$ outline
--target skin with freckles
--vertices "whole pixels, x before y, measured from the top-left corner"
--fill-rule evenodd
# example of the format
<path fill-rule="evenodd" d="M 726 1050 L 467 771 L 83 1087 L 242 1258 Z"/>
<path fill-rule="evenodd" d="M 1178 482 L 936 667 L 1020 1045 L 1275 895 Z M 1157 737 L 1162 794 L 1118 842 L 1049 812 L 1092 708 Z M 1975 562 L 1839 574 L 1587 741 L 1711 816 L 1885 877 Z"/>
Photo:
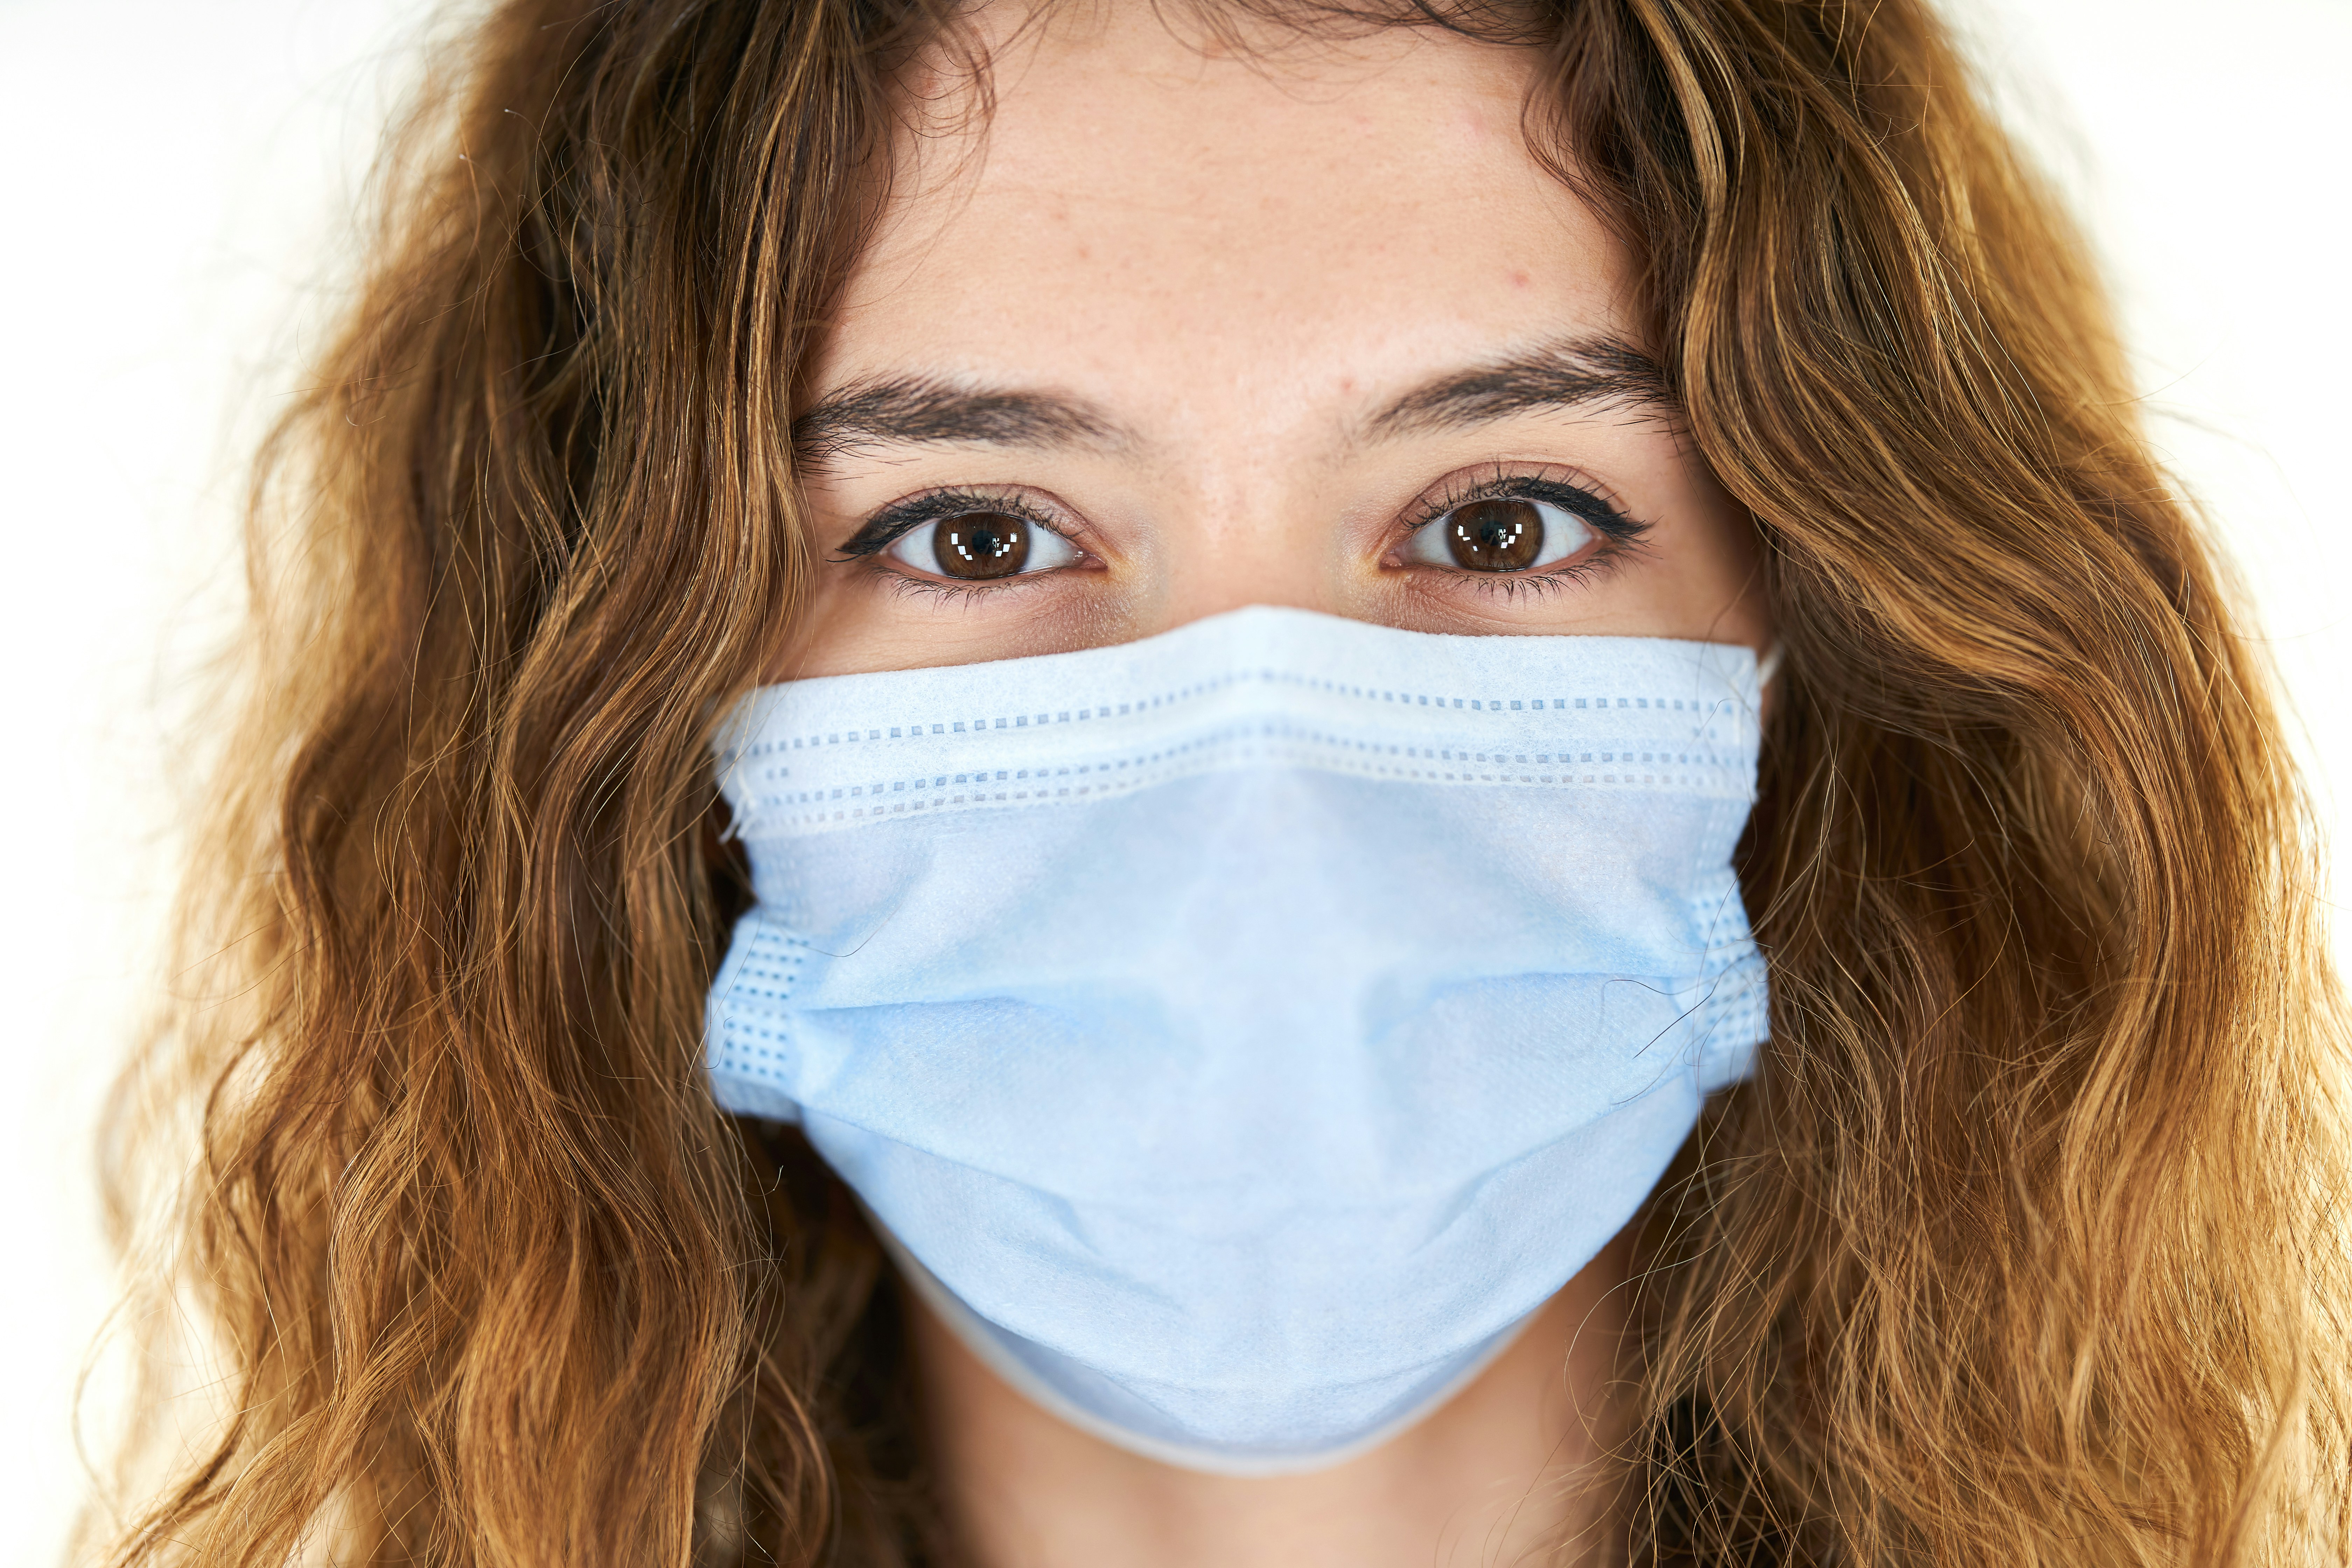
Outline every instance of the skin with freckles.
<path fill-rule="evenodd" d="M 890 199 L 817 360 L 795 428 L 819 560 L 802 636 L 775 679 L 958 664 L 1130 641 L 1246 605 L 1293 605 L 1419 631 L 1659 636 L 1764 647 L 1770 634 L 1748 524 L 1696 458 L 1651 368 L 1624 247 L 1528 149 L 1520 121 L 1536 59 L 1427 30 L 1387 29 L 1358 40 L 1276 38 L 1236 58 L 1132 5 L 1018 19 L 1001 5 L 976 19 L 996 97 L 977 115 L 948 74 L 920 89 L 931 117 L 903 146 Z M 1027 1405 L 916 1307 L 931 1458 L 961 1551 L 983 1568 L 1517 1562 L 1564 1538 L 1591 1545 L 1596 1505 L 1574 1486 L 1604 1428 L 1622 1237 L 1559 1294 L 1519 1343 L 1441 1412 L 1372 1453 L 1322 1474 L 1245 1481 L 1192 1474 L 1113 1449 Z"/>

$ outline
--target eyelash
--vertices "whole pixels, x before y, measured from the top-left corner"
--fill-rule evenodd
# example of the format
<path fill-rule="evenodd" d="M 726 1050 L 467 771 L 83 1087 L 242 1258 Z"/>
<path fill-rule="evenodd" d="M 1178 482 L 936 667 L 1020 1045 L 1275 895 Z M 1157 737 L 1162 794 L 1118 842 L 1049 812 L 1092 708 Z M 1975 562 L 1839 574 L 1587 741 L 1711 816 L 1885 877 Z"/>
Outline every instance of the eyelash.
<path fill-rule="evenodd" d="M 1521 499 L 1554 503 L 1592 527 L 1600 546 L 1580 562 L 1536 571 L 1490 574 L 1439 571 L 1438 574 L 1465 583 L 1476 591 L 1510 599 L 1523 593 L 1547 594 L 1586 582 L 1618 566 L 1637 549 L 1652 525 L 1628 514 L 1595 492 L 1578 484 L 1507 470 L 1498 466 L 1487 479 L 1465 483 L 1457 476 L 1433 495 L 1425 495 L 1399 526 L 1396 548 L 1423 528 L 1462 507 L 1487 500 Z"/>
<path fill-rule="evenodd" d="M 874 560 L 904 536 L 928 522 L 981 511 L 1005 513 L 1057 534 L 1077 549 L 1076 542 L 1054 516 L 1020 493 L 973 489 L 950 489 L 924 493 L 885 507 L 867 521 L 838 551 L 837 559 L 872 562 L 871 570 L 891 578 L 898 592 L 933 595 L 946 604 L 1028 585 L 1036 579 L 1056 574 L 1051 572 L 1029 574 L 986 583 L 958 583 L 918 577 Z"/>
<path fill-rule="evenodd" d="M 1069 532 L 1050 515 L 1019 493 L 965 489 L 929 491 L 890 505 L 877 512 L 837 552 L 840 559 L 866 558 L 883 552 L 913 529 L 929 521 L 982 511 L 999 512 L 1013 516 L 1069 539 Z"/>
<path fill-rule="evenodd" d="M 1522 499 L 1551 502 L 1590 524 L 1600 537 L 1600 547 L 1580 563 L 1526 574 L 1442 573 L 1444 576 L 1469 579 L 1479 591 L 1514 597 L 1521 592 L 1550 593 L 1613 567 L 1638 544 L 1652 525 L 1630 516 L 1591 490 L 1572 483 L 1498 469 L 1490 478 L 1468 484 L 1449 481 L 1444 489 L 1418 500 L 1408 519 L 1401 521 L 1391 549 L 1451 511 L 1481 500 Z M 1004 512 L 1076 542 L 1053 515 L 1019 492 L 959 489 L 927 492 L 887 506 L 871 517 L 838 552 L 839 560 L 874 560 L 907 533 L 929 522 L 978 511 Z M 873 569 L 891 576 L 901 591 L 929 594 L 950 602 L 1028 585 L 1021 575 L 986 584 L 961 584 L 917 577 L 876 563 Z M 1055 575 L 1047 572 L 1025 574 L 1029 579 Z"/>

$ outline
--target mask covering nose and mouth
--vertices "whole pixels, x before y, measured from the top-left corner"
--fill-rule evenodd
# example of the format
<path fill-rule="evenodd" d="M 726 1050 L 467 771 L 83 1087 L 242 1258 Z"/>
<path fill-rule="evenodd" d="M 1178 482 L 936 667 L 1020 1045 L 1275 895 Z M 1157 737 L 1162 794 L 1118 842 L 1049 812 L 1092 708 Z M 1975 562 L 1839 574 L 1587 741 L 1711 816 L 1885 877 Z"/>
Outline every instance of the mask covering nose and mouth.
<path fill-rule="evenodd" d="M 724 726 L 719 767 L 760 900 L 740 922 L 709 998 L 709 1069 L 722 1107 L 794 1121 L 877 1219 L 907 1277 L 977 1355 L 1044 1407 L 1112 1443 L 1170 1463 L 1231 1475 L 1314 1469 L 1364 1451 L 1444 1403 L 1633 1217 L 1696 1121 L 1705 1093 L 1746 1076 L 1767 1027 L 1765 979 L 1729 863 L 1755 789 L 1759 671 L 1747 648 L 1651 638 L 1429 636 L 1288 609 L 1249 608 L 1130 645 L 982 665 L 809 679 L 754 692 Z"/>

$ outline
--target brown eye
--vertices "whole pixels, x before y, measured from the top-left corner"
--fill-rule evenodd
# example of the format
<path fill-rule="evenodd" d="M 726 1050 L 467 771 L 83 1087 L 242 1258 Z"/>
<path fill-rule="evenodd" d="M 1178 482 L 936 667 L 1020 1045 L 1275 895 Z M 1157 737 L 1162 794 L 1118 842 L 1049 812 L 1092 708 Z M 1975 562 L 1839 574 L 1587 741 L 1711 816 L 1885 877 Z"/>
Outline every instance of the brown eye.
<path fill-rule="evenodd" d="M 976 512 L 942 520 L 933 529 L 933 552 L 938 571 L 944 576 L 965 581 L 988 580 L 1013 575 L 1024 570 L 1031 553 L 1032 525 L 1023 519 L 1005 513 Z"/>
<path fill-rule="evenodd" d="M 1517 571 L 1536 561 L 1544 539 L 1543 520 L 1531 501 L 1516 499 L 1497 499 L 1473 502 L 1457 509 L 1444 520 L 1444 537 L 1454 563 L 1465 570 L 1486 572 Z"/>
<path fill-rule="evenodd" d="M 1593 541 L 1591 529 L 1559 504 L 1528 498 L 1504 496 L 1465 502 L 1417 529 L 1405 554 L 1412 561 L 1480 574 L 1513 573 L 1554 564 L 1578 553 Z"/>
<path fill-rule="evenodd" d="M 957 583 L 982 584 L 1019 577 L 1039 577 L 1084 562 L 1085 555 L 1059 531 L 1013 513 L 990 509 L 961 512 L 908 529 L 887 547 L 887 557 L 916 573 Z"/>

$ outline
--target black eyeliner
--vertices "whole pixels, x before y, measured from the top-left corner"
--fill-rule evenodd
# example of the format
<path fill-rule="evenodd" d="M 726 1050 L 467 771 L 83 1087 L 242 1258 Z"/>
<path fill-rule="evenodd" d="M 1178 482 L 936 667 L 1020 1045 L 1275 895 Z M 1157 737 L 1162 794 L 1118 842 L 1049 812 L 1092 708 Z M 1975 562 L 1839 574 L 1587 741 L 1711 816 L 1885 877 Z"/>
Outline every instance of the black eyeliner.
<path fill-rule="evenodd" d="M 916 528 L 942 516 L 970 510 L 967 498 L 950 492 L 933 492 L 885 507 L 875 514 L 837 551 L 835 559 L 853 560 L 877 554 Z M 950 503 L 943 509 L 939 503 L 944 501 Z"/>
<path fill-rule="evenodd" d="M 1651 524 L 1626 514 L 1592 491 L 1575 484 L 1528 475 L 1501 475 L 1449 491 L 1423 504 L 1413 529 L 1423 527 L 1462 507 L 1489 500 L 1526 499 L 1555 504 L 1591 525 L 1615 543 L 1629 543 L 1649 531 Z"/>
<path fill-rule="evenodd" d="M 1558 484 L 1552 481 L 1538 481 L 1544 490 L 1557 493 L 1527 492 L 1534 499 L 1550 500 L 1622 542 L 1639 538 L 1649 531 L 1651 524 L 1624 513 L 1599 496 L 1578 486 Z"/>
<path fill-rule="evenodd" d="M 1059 533 L 1049 520 L 1037 515 L 1035 510 L 1017 498 L 963 490 L 940 490 L 921 494 L 886 507 L 870 518 L 835 554 L 835 561 L 849 561 L 878 554 L 908 532 L 926 523 L 957 516 L 990 512 L 1016 517 L 1036 527 Z"/>

